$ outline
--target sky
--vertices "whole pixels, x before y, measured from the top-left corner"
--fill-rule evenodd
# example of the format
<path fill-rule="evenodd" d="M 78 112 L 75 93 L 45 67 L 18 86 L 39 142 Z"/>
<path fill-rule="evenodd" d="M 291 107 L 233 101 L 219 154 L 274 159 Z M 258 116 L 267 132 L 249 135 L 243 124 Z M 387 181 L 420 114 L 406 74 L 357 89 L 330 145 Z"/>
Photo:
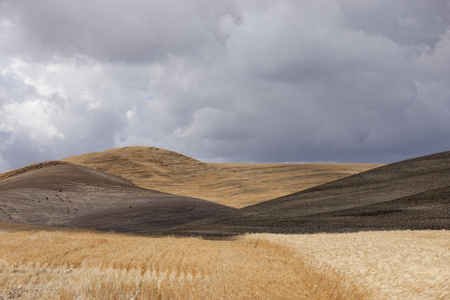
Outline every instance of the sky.
<path fill-rule="evenodd" d="M 160 147 L 210 162 L 367 162 L 388 163 L 423 155 L 450 150 L 450 2 L 446 0 L 214 0 L 84 0 L 70 1 L 48 0 L 0 0 L 0 172 L 34 163 L 119 147 L 136 145 Z"/>

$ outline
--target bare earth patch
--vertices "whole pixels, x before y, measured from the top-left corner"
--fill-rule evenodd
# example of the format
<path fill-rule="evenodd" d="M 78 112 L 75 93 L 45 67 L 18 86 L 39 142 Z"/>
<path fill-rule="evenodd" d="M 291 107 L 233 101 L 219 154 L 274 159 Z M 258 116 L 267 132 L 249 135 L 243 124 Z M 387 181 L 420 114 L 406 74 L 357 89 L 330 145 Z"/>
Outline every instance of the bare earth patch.
<path fill-rule="evenodd" d="M 235 209 L 204 200 L 163 193 L 137 187 L 132 183 L 122 178 L 86 167 L 65 163 L 51 165 L 45 164 L 34 165 L 16 171 L 14 175 L 0 180 L 0 222 L 22 223 L 26 224 L 48 226 L 87 228 L 107 231 L 145 233 L 153 232 L 160 229 L 189 222 Z"/>

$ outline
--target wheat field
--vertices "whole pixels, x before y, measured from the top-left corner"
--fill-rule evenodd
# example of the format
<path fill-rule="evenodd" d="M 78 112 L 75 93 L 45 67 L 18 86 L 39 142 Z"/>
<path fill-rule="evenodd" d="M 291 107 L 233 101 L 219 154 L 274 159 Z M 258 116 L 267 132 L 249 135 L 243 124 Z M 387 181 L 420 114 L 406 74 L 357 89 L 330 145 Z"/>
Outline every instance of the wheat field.
<path fill-rule="evenodd" d="M 243 236 L 228 240 L 205 240 L 197 238 L 155 237 L 135 236 L 93 232 L 8 225 L 2 224 L 0 237 L 0 299 L 20 298 L 25 299 L 360 299 L 369 297 L 369 291 L 360 292 L 356 286 L 329 268 L 318 268 L 293 249 L 263 237 Z"/>
<path fill-rule="evenodd" d="M 391 231 L 346 233 L 334 234 L 328 233 L 305 235 L 286 235 L 264 234 L 251 235 L 250 239 L 260 240 L 265 239 L 269 241 L 278 243 L 284 247 L 289 246 L 311 262 L 320 269 L 329 268 L 340 273 L 348 280 L 358 285 L 361 292 L 370 291 L 375 299 L 450 299 L 450 231 L 446 230 L 435 231 L 429 230 L 421 231 Z"/>
<path fill-rule="evenodd" d="M 450 299 L 450 231 L 395 231 L 324 234 L 285 235 L 281 234 L 249 234 L 224 240 L 208 240 L 197 238 L 153 237 L 128 235 L 0 223 L 0 299 L 18 298 L 23 299 Z"/>

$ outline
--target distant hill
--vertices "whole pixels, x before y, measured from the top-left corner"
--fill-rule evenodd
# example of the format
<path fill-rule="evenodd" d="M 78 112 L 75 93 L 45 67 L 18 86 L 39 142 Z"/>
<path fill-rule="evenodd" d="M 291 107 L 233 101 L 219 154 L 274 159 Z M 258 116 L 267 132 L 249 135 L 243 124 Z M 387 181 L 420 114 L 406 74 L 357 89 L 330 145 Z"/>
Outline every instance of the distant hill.
<path fill-rule="evenodd" d="M 334 164 L 330 163 L 310 164 L 231 164 L 205 163 L 175 152 L 153 147 L 139 147 L 135 146 L 113 149 L 101 152 L 90 153 L 64 159 L 64 161 L 86 166 L 123 177 L 142 187 L 169 193 L 199 198 L 233 207 L 239 208 L 262 202 L 364 171 L 382 165 L 372 164 Z"/>
<path fill-rule="evenodd" d="M 169 230 L 168 233 L 211 235 L 231 235 L 252 232 L 292 233 L 347 232 L 366 230 L 431 229 L 450 229 L 450 151 L 408 160 L 384 166 L 296 193 L 220 215 L 188 224 Z"/>
<path fill-rule="evenodd" d="M 88 228 L 109 231 L 143 233 L 152 233 L 160 229 L 178 225 L 236 209 L 203 200 L 164 193 L 147 189 L 140 188 L 124 178 L 86 167 L 71 164 L 63 162 L 54 161 L 32 165 L 16 170 L 0 174 L 0 222 L 21 223 L 34 225 Z"/>
<path fill-rule="evenodd" d="M 368 169 L 376 165 L 336 164 L 223 164 L 205 163 L 177 153 L 157 148 L 141 147 L 126 147 L 69 158 L 63 161 L 52 161 L 32 165 L 0 174 L 0 222 L 6 222 L 48 226 L 75 227 L 138 233 L 194 235 L 232 235 L 250 232 L 294 233 L 343 232 L 370 230 L 426 229 L 450 229 L 450 151 L 408 160 L 375 168 L 356 174 L 358 169 Z M 239 209 L 196 198 L 162 192 L 150 187 L 182 194 L 193 194 L 211 198 L 217 202 L 230 203 L 237 207 L 252 203 L 257 204 Z M 271 195 L 284 194 L 296 188 L 300 191 L 266 201 Z M 328 182 L 302 191 L 302 187 L 310 186 L 319 182 Z M 352 172 L 354 175 L 331 181 Z"/>

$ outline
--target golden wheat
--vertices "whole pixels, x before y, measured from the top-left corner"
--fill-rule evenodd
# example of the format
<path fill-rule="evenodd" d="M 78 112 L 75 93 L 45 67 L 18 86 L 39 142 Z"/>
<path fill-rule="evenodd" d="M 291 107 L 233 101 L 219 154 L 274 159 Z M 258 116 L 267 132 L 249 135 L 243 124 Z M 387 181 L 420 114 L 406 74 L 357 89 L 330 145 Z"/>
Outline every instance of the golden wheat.
<path fill-rule="evenodd" d="M 227 240 L 205 240 L 197 238 L 153 237 L 134 236 L 0 223 L 0 299 L 23 298 L 74 299 L 78 298 L 115 299 L 267 299 L 271 298 L 296 299 L 354 299 L 371 298 L 396 299 L 450 299 L 450 231 L 396 231 L 300 235 L 251 234 Z"/>
<path fill-rule="evenodd" d="M 206 240 L 195 238 L 151 237 L 122 235 L 84 231 L 61 230 L 37 228 L 32 231 L 24 225 L 19 228 L 9 225 L 8 229 L 3 226 L 0 242 L 0 299 L 18 297 L 26 299 L 35 298 L 56 299 L 236 299 L 360 299 L 368 296 L 368 292 L 360 293 L 353 284 L 332 270 L 320 270 L 316 268 L 290 248 L 267 240 L 246 236 L 228 240 Z"/>
<path fill-rule="evenodd" d="M 439 231 L 390 231 L 335 234 L 289 235 L 260 234 L 248 236 L 249 238 L 258 240 L 265 239 L 269 241 L 279 243 L 284 246 L 290 246 L 304 257 L 315 263 L 320 268 L 330 268 L 337 272 L 341 272 L 347 279 L 357 284 L 361 290 L 371 290 L 377 299 L 450 299 L 450 231 L 446 230 Z"/>
<path fill-rule="evenodd" d="M 238 208 L 244 207 L 282 196 L 374 168 L 382 165 L 378 164 L 307 163 L 281 164 L 240 164 L 218 163 L 205 163 L 171 151 L 157 148 L 132 146 L 76 156 L 64 159 L 64 161 L 86 166 L 124 177 L 141 187 L 179 195 L 194 197 Z"/>

